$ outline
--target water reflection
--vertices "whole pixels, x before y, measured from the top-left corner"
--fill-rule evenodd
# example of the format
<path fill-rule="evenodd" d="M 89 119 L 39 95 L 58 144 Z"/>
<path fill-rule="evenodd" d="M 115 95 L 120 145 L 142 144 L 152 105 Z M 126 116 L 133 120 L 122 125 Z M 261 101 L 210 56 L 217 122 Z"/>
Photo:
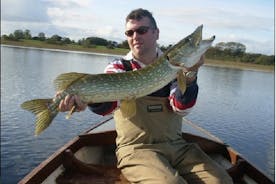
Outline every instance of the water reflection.
<path fill-rule="evenodd" d="M 219 67 L 210 67 L 206 66 L 205 69 L 200 71 L 199 78 L 204 78 L 204 82 L 200 85 L 202 89 L 203 88 L 207 88 L 209 92 L 210 90 L 219 93 L 231 93 L 235 95 L 240 90 L 236 90 L 236 89 L 240 89 L 243 78 L 244 72 L 246 72 L 242 70 L 228 69 L 223 68 Z"/>

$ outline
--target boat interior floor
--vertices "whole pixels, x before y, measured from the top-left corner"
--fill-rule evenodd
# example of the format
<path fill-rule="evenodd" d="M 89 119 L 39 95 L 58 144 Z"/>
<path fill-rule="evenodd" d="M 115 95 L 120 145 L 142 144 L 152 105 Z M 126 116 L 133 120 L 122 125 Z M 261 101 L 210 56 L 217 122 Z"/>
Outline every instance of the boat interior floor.
<path fill-rule="evenodd" d="M 76 184 L 74 183 L 83 184 L 89 183 L 102 184 L 125 184 L 129 183 L 116 166 L 117 161 L 115 154 L 115 145 L 110 145 L 104 147 L 101 151 L 102 155 L 101 161 L 99 164 L 89 164 L 82 161 L 76 157 L 70 149 L 65 150 L 64 155 L 63 165 L 64 169 L 63 173 L 57 177 L 56 182 L 59 184 Z"/>
<path fill-rule="evenodd" d="M 101 152 L 101 159 L 100 163 L 94 164 L 89 164 L 84 162 L 77 158 L 73 152 L 69 149 L 64 151 L 63 163 L 64 171 L 56 178 L 56 183 L 61 184 L 77 184 L 75 183 L 82 184 L 90 183 L 101 184 L 125 184 L 129 183 L 116 166 L 115 145 L 109 145 L 105 146 Z M 227 170 L 234 179 L 235 177 L 235 184 L 244 184 L 248 183 L 241 180 L 242 176 L 236 176 L 239 174 L 234 172 L 241 168 L 237 167 L 242 167 L 242 163 L 240 163 L 231 167 Z M 226 159 L 223 158 L 217 154 L 214 154 L 210 156 L 219 163 L 224 165 L 224 167 L 229 167 L 230 162 Z"/>

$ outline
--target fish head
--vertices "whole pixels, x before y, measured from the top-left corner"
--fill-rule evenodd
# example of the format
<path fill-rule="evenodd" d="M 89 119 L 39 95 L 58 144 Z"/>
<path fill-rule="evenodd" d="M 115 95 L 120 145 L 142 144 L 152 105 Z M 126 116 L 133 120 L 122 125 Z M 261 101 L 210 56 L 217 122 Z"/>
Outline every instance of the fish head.
<path fill-rule="evenodd" d="M 171 67 L 176 68 L 188 68 L 193 66 L 199 61 L 201 56 L 205 53 L 212 44 L 215 38 L 213 35 L 210 39 L 202 40 L 202 31 L 203 25 L 201 25 L 190 35 L 181 40 L 167 51 L 165 54 L 169 62 Z"/>

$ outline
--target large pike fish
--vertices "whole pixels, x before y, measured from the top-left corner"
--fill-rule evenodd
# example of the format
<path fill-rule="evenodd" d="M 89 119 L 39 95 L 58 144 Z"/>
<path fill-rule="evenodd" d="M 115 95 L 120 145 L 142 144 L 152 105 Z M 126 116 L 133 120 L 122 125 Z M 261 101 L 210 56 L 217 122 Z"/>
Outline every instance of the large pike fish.
<path fill-rule="evenodd" d="M 97 74 L 71 73 L 65 73 L 58 76 L 54 81 L 55 87 L 57 91 L 62 91 L 59 97 L 52 99 L 36 99 L 24 102 L 21 106 L 22 108 L 30 111 L 36 115 L 36 124 L 35 135 L 39 134 L 50 125 L 52 121 L 59 112 L 58 107 L 60 101 L 70 94 L 78 95 L 83 102 L 90 103 L 110 102 L 111 101 L 121 100 L 126 103 L 137 98 L 145 96 L 154 92 L 168 84 L 169 82 L 178 77 L 179 85 L 183 93 L 185 90 L 185 77 L 183 74 L 182 69 L 191 67 L 197 63 L 201 57 L 212 44 L 212 43 L 216 36 L 214 36 L 206 40 L 202 40 L 202 30 L 203 26 L 201 25 L 190 35 L 180 41 L 152 63 L 144 68 L 136 71 L 131 71 L 122 73 L 106 74 Z M 123 108 L 123 103 L 121 103 L 121 108 Z"/>

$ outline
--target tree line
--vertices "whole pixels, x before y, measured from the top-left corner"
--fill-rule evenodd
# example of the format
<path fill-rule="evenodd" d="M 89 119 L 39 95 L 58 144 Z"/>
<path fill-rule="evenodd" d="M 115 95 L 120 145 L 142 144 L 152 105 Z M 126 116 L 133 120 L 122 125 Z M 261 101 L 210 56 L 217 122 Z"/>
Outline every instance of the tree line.
<path fill-rule="evenodd" d="M 30 30 L 24 30 L 26 31 L 20 30 L 16 30 L 8 35 L 1 35 L 1 39 L 7 40 L 18 41 L 22 39 L 31 40 L 37 40 L 45 42 L 51 44 L 63 45 L 70 44 L 76 44 L 82 46 L 86 48 L 93 48 L 97 46 L 104 46 L 110 49 L 118 48 L 122 48 L 129 49 L 128 45 L 127 40 L 123 41 L 120 43 L 102 38 L 96 37 L 89 37 L 80 39 L 76 42 L 67 37 L 63 37 L 56 34 L 52 36 L 47 38 L 43 32 L 39 32 L 37 36 L 32 36 Z M 233 61 L 238 62 L 259 64 L 266 65 L 275 65 L 275 55 L 268 55 L 252 53 L 246 53 L 246 46 L 240 43 L 236 42 L 219 42 L 215 46 L 210 48 L 205 54 L 206 58 L 224 61 Z M 160 46 L 161 50 L 165 51 L 171 47 L 171 45 L 167 46 Z"/>
<path fill-rule="evenodd" d="M 2 35 L 1 38 L 5 40 L 18 41 L 23 40 L 21 39 L 30 40 L 37 40 L 45 42 L 51 44 L 62 45 L 71 44 L 75 44 L 80 45 L 87 48 L 92 48 L 98 46 L 106 46 L 106 47 L 111 49 L 116 48 L 124 48 L 129 49 L 129 47 L 127 43 L 127 41 L 122 41 L 124 42 L 120 43 L 102 38 L 96 37 L 91 37 L 83 38 L 77 41 L 77 42 L 67 37 L 63 37 L 59 35 L 55 34 L 50 37 L 45 37 L 45 33 L 41 32 L 36 36 L 32 36 L 30 30 L 26 29 L 27 30 L 16 30 L 8 35 Z"/>
<path fill-rule="evenodd" d="M 275 55 L 268 55 L 253 53 L 246 53 L 246 46 L 240 43 L 236 42 L 219 42 L 221 43 L 217 43 L 214 47 L 209 48 L 205 54 L 205 57 L 209 59 L 219 60 L 223 62 L 232 61 L 237 62 L 248 63 L 266 65 L 275 65 Z M 172 45 L 167 46 L 169 47 L 165 47 L 163 46 L 161 47 L 162 51 L 169 49 Z"/>
<path fill-rule="evenodd" d="M 217 44 L 216 43 L 215 47 L 211 47 L 205 54 L 207 58 L 209 58 L 224 61 L 232 61 L 245 63 L 249 63 L 265 65 L 275 65 L 275 56 L 273 55 L 267 55 L 252 53 L 246 53 L 246 48 L 243 44 L 235 42 L 231 42 L 223 43 L 225 42 L 221 42 Z"/>

